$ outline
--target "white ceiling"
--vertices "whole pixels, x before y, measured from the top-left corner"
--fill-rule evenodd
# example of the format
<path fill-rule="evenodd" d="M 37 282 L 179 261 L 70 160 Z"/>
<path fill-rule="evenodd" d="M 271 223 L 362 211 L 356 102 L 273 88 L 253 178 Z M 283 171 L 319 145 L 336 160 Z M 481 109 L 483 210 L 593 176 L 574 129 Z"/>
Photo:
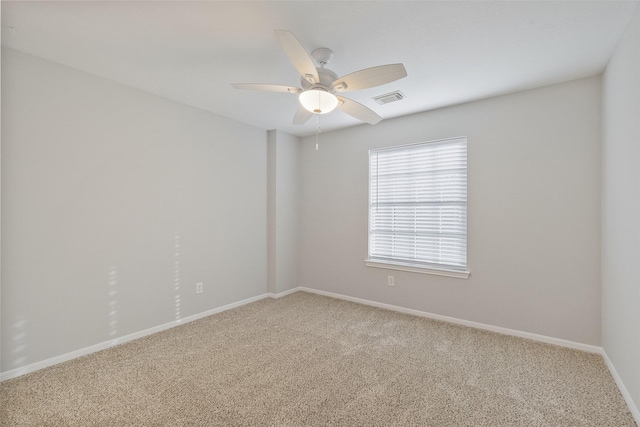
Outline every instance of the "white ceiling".
<path fill-rule="evenodd" d="M 285 93 L 265 93 L 232 89 L 231 82 L 270 83 L 299 86 L 299 76 L 277 43 L 273 29 L 291 30 L 309 52 L 318 47 L 328 47 L 335 52 L 328 67 L 340 75 L 381 64 L 403 62 L 409 77 L 386 85 L 348 94 L 375 111 L 385 119 L 601 73 L 639 3 L 602 1 L 419 2 L 411 1 L 189 2 L 185 1 L 107 2 L 83 1 L 61 2 L 2 2 L 2 45 L 265 129 L 279 129 L 301 137 L 315 133 L 315 119 L 300 127 L 290 124 L 298 104 L 296 95 Z M 320 118 L 322 131 L 358 125 L 358 121 L 337 110 Z M 405 100 L 380 106 L 370 98 L 396 90 L 404 92 Z"/>

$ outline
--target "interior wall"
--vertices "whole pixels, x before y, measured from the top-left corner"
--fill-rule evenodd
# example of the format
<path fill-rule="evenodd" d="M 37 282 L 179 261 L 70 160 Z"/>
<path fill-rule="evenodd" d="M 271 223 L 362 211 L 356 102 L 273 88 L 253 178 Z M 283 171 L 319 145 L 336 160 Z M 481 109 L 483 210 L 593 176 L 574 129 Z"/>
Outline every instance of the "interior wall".
<path fill-rule="evenodd" d="M 311 288 L 461 319 L 593 345 L 600 345 L 600 181 L 600 77 L 593 77 L 424 113 L 384 121 L 374 126 L 364 125 L 320 135 L 320 151 L 314 150 L 314 136 L 303 139 L 301 149 L 301 208 L 300 285 Z M 468 265 L 471 275 L 468 280 L 408 272 L 366 267 L 368 215 L 368 149 L 377 148 L 458 136 L 468 136 Z M 387 275 L 395 276 L 395 288 L 387 285 Z M 393 103 L 378 109 L 393 108 Z"/>
<path fill-rule="evenodd" d="M 607 67 L 603 76 L 602 189 L 602 345 L 635 404 L 635 417 L 640 417 L 640 310 L 640 60 L 640 8 L 629 25 Z"/>
<path fill-rule="evenodd" d="M 14 51 L 2 49 L 2 372 L 17 368 L 264 293 L 266 289 L 266 132 L 149 94 Z M 196 295 L 195 283 L 204 283 L 204 293 Z"/>
<path fill-rule="evenodd" d="M 268 200 L 269 220 L 268 238 L 269 242 L 269 292 L 276 293 L 281 293 L 294 288 L 298 286 L 298 270 L 299 258 L 298 254 L 299 212 L 298 206 L 299 202 L 299 138 L 282 131 L 274 130 L 268 132 L 268 146 L 269 196 Z"/>
<path fill-rule="evenodd" d="M 277 131 L 271 130 L 267 132 L 267 291 L 270 293 L 276 293 L 277 251 L 276 239 L 277 233 L 277 221 L 276 210 L 277 206 L 276 191 L 276 163 L 277 141 Z"/>

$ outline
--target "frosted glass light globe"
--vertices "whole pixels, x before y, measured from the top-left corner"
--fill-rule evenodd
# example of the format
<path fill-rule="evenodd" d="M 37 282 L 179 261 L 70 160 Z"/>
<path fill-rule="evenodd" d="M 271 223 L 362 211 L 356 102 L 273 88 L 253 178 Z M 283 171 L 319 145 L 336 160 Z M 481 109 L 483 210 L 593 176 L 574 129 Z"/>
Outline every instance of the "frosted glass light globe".
<path fill-rule="evenodd" d="M 338 99 L 332 94 L 324 90 L 313 89 L 302 92 L 299 96 L 300 102 L 305 109 L 315 114 L 324 114 L 328 113 L 336 108 L 338 104 Z"/>

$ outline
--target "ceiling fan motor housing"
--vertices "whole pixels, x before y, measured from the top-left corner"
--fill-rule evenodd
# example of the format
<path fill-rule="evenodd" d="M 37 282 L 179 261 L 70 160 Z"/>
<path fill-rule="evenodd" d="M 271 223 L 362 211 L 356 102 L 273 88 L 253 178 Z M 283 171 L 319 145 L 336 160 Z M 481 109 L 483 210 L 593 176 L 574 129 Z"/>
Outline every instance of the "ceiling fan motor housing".
<path fill-rule="evenodd" d="M 331 70 L 324 68 L 317 68 L 317 71 L 319 79 L 319 83 L 312 83 L 307 80 L 303 77 L 301 79 L 301 85 L 304 90 L 317 89 L 324 90 L 328 92 L 332 92 L 332 84 L 338 77 L 336 73 Z"/>

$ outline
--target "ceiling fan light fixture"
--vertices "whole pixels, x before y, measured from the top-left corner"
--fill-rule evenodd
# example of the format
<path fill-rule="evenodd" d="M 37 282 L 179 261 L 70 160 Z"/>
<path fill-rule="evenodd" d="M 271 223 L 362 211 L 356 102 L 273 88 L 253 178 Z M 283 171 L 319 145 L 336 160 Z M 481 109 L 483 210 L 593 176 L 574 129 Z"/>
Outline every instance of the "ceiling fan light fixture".
<path fill-rule="evenodd" d="M 325 114 L 330 112 L 338 106 L 338 99 L 332 94 L 324 90 L 316 89 L 312 89 L 303 92 L 300 94 L 299 99 L 302 106 L 307 110 L 315 114 Z"/>

